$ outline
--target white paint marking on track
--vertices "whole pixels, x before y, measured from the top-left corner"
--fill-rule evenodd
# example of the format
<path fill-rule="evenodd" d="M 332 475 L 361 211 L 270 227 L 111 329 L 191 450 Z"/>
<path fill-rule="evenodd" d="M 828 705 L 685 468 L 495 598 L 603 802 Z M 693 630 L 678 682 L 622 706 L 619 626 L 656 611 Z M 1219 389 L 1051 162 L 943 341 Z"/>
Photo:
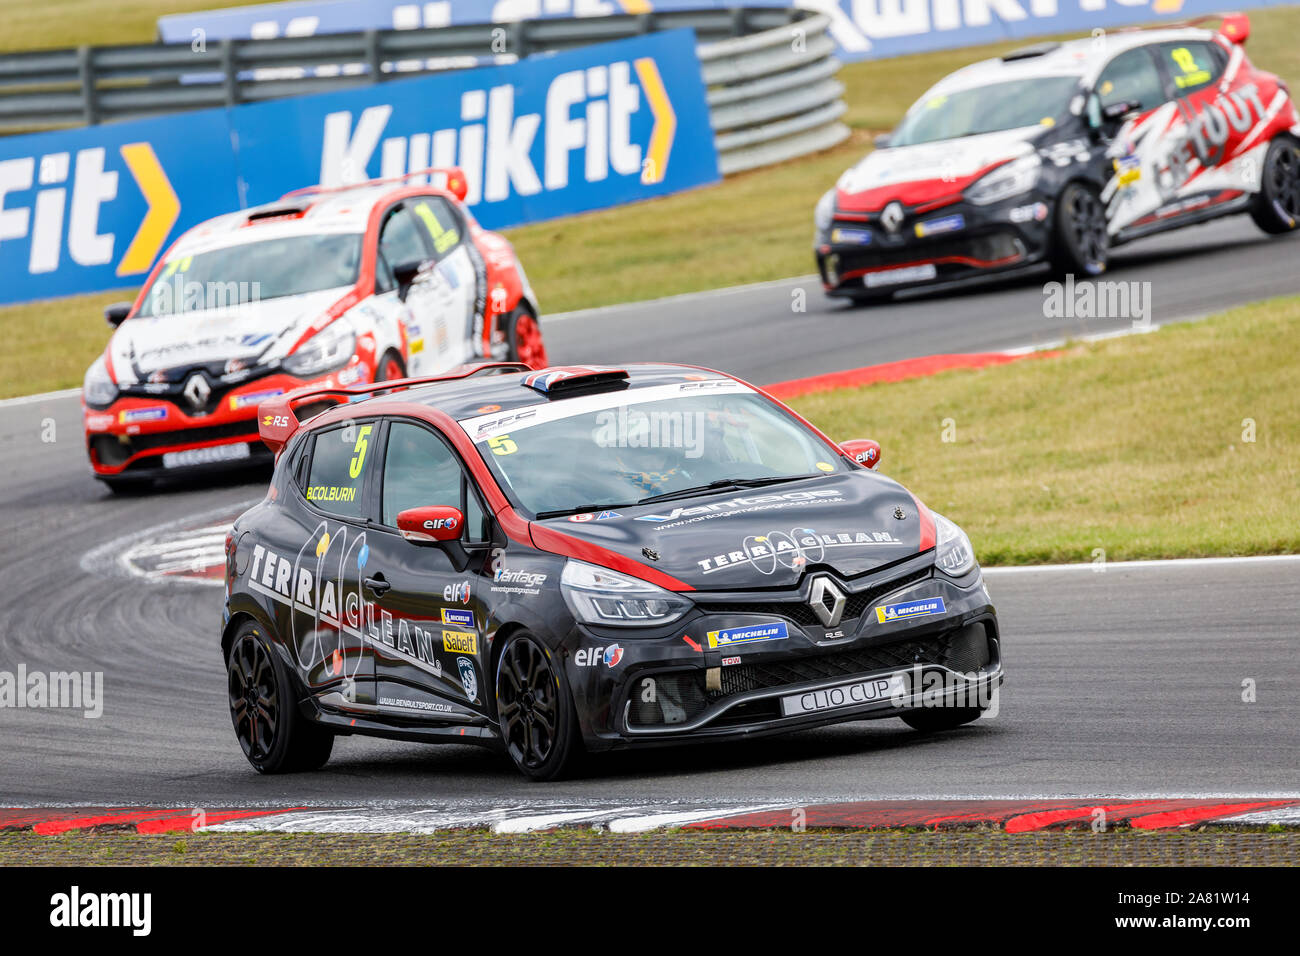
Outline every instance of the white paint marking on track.
<path fill-rule="evenodd" d="M 1032 565 L 1012 566 L 988 566 L 981 568 L 985 574 L 1003 574 L 1040 572 L 1089 571 L 1100 574 L 1113 570 L 1183 567 L 1224 566 L 1295 562 L 1300 561 L 1300 554 L 1275 555 L 1139 560 L 1131 561 L 1108 561 L 1103 563 L 1083 562 L 1075 564 Z"/>
<path fill-rule="evenodd" d="M 788 809 L 792 809 L 792 805 L 787 803 L 767 804 L 727 809 L 716 808 L 701 808 L 693 810 L 640 815 L 615 819 L 608 824 L 609 831 L 615 833 L 636 833 L 665 828 L 677 827 L 705 820 L 719 819 L 744 814 Z"/>
<path fill-rule="evenodd" d="M 1236 824 L 1262 826 L 1276 824 L 1290 826 L 1300 826 L 1300 807 L 1289 807 L 1255 811 L 1249 813 L 1213 820 L 1213 824 Z"/>
<path fill-rule="evenodd" d="M 0 400 L 0 408 L 33 404 L 80 396 L 82 388 L 73 388 L 4 399 Z"/>

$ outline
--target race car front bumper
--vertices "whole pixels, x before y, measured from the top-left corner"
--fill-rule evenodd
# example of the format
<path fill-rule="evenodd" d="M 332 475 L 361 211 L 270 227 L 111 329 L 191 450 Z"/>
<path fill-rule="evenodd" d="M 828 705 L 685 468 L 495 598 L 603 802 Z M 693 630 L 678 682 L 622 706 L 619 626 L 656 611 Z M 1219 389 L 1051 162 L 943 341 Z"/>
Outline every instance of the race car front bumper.
<path fill-rule="evenodd" d="M 568 673 L 588 749 L 595 750 L 758 736 L 852 720 L 893 717 L 920 706 L 990 706 L 1003 675 L 997 618 L 978 571 L 956 582 L 915 561 L 864 581 L 846 583 L 852 617 L 831 630 L 816 622 L 803 593 L 728 595 L 725 602 L 699 594 L 699 614 L 664 639 L 629 638 L 606 643 L 590 629 L 580 629 L 570 647 Z M 935 601 L 942 611 L 906 620 L 882 620 L 876 609 Z M 744 635 L 749 628 L 774 629 L 786 636 L 719 647 L 719 635 Z"/>
<path fill-rule="evenodd" d="M 1048 196 L 1033 192 L 984 207 L 961 201 L 923 212 L 908 208 L 892 230 L 885 226 L 881 211 L 866 213 L 837 212 L 830 228 L 816 235 L 814 250 L 824 290 L 828 295 L 859 299 L 887 295 L 895 291 L 945 283 L 1022 268 L 1044 260 L 1050 248 L 1052 204 Z"/>
<path fill-rule="evenodd" d="M 353 384 L 371 371 L 354 360 L 341 370 L 319 379 L 306 380 L 281 372 L 255 377 L 233 387 L 216 387 L 203 408 L 188 407 L 175 386 L 157 394 L 147 394 L 142 386 L 122 394 L 107 408 L 82 407 L 88 457 L 95 478 L 146 480 L 225 468 L 254 466 L 270 462 L 273 457 L 260 438 L 256 413 L 261 402 L 307 385 Z"/>

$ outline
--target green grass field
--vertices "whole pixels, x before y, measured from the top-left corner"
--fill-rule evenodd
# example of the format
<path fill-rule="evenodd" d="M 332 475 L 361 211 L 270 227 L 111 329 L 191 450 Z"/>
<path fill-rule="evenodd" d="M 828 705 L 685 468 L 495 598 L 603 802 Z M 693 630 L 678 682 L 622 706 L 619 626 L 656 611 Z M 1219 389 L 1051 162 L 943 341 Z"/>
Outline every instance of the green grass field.
<path fill-rule="evenodd" d="M 1202 322 L 1174 325 L 1152 333 L 1074 347 L 1058 358 L 1037 358 L 982 370 L 952 371 L 928 378 L 809 396 L 791 403 L 834 439 L 873 438 L 882 444 L 882 471 L 906 484 L 924 503 L 965 527 L 983 564 L 1090 562 L 1099 548 L 1109 560 L 1300 552 L 1300 390 L 1294 386 L 1300 363 L 1300 296 L 1242 307 Z M 956 432 L 943 434 L 947 418 Z"/>

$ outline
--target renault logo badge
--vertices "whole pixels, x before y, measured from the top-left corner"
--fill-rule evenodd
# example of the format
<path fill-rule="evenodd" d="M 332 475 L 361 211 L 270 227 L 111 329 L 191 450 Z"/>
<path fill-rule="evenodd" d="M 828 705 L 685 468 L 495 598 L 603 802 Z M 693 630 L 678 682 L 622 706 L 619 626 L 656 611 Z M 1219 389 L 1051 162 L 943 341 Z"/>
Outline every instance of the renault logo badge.
<path fill-rule="evenodd" d="M 839 624 L 846 605 L 846 595 L 828 577 L 818 576 L 813 581 L 810 596 L 809 605 L 824 627 L 832 628 Z"/>
<path fill-rule="evenodd" d="M 193 409 L 199 410 L 205 408 L 211 393 L 211 388 L 205 376 L 201 372 L 196 372 L 187 380 L 182 393 Z"/>
<path fill-rule="evenodd" d="M 889 233 L 896 233 L 903 222 L 904 216 L 903 208 L 899 202 L 893 201 L 886 205 L 881 215 L 881 223 Z"/>

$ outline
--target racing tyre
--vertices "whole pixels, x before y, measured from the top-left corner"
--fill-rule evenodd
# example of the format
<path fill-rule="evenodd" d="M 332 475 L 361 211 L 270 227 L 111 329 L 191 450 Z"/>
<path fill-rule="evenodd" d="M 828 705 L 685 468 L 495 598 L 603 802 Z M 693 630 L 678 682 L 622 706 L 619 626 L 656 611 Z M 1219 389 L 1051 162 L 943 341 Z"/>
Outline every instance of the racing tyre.
<path fill-rule="evenodd" d="M 228 696 L 235 733 L 249 763 L 261 773 L 270 774 L 315 770 L 326 763 L 332 751 L 334 733 L 310 722 L 298 709 L 295 693 L 284 665 L 263 636 L 261 628 L 247 621 L 237 631 L 228 655 Z"/>
<path fill-rule="evenodd" d="M 523 363 L 534 369 L 542 369 L 548 367 L 548 360 L 539 322 L 526 307 L 520 306 L 511 312 L 506 321 L 507 325 L 508 361 Z"/>
<path fill-rule="evenodd" d="M 495 685 L 499 728 L 505 748 L 519 770 L 534 781 L 558 780 L 573 771 L 584 751 L 571 694 L 561 668 L 537 640 L 525 632 L 518 632 L 509 640 L 498 660 Z"/>
<path fill-rule="evenodd" d="M 916 730 L 924 732 L 935 732 L 947 730 L 969 723 L 979 718 L 983 708 L 975 707 L 922 707 L 907 711 L 900 718 L 909 726 Z"/>
<path fill-rule="evenodd" d="M 1099 195 L 1092 187 L 1080 182 L 1072 182 L 1065 187 L 1057 203 L 1050 257 L 1051 263 L 1056 273 L 1095 276 L 1102 274 L 1107 268 L 1109 243 L 1105 210 Z"/>
<path fill-rule="evenodd" d="M 1300 143 L 1288 136 L 1279 136 L 1273 140 L 1265 157 L 1261 188 L 1251 207 L 1250 214 L 1257 226 L 1270 235 L 1294 231 L 1300 223 Z"/>

